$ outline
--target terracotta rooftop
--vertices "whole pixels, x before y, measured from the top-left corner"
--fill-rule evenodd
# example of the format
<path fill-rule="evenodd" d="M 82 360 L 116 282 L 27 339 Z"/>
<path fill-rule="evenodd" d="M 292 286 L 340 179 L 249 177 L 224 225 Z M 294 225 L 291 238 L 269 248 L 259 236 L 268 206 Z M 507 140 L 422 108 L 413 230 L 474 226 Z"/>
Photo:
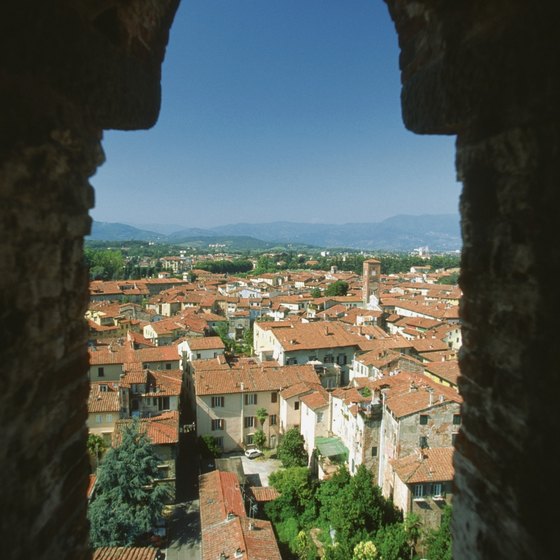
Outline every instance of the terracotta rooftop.
<path fill-rule="evenodd" d="M 312 365 L 298 365 L 279 367 L 264 367 L 258 365 L 243 367 L 230 367 L 226 365 L 221 366 L 217 369 L 207 370 L 198 368 L 198 361 L 193 364 L 194 369 L 195 389 L 197 396 L 217 394 L 268 391 L 279 391 L 286 387 L 303 382 L 320 384 L 319 378 Z"/>
<path fill-rule="evenodd" d="M 385 404 L 396 418 L 408 416 L 449 402 L 462 403 L 462 398 L 454 389 L 431 380 L 423 374 L 402 372 L 392 376 L 386 376 L 374 381 L 367 378 L 354 378 L 355 386 L 362 387 L 368 386 L 373 391 L 379 391 L 385 387 Z"/>
<path fill-rule="evenodd" d="M 222 472 L 218 470 L 199 476 L 199 486 L 200 508 L 201 523 L 203 527 L 208 527 L 227 520 L 228 513 L 232 513 L 238 517 L 245 515 L 244 503 L 240 490 L 240 485 L 239 480 L 236 474 L 232 472 Z"/>
<path fill-rule="evenodd" d="M 302 396 L 300 400 L 307 406 L 311 409 L 314 410 L 322 408 L 328 406 L 329 400 L 328 394 L 326 390 L 317 388 L 318 389 L 309 394 Z"/>
<path fill-rule="evenodd" d="M 173 445 L 178 443 L 179 439 L 179 413 L 176 411 L 170 411 L 151 418 L 145 418 L 139 419 L 141 431 L 146 433 L 153 445 Z M 130 424 L 133 420 L 118 420 L 115 426 L 115 430 L 113 434 L 113 446 L 118 446 L 120 439 L 120 430 L 126 425 Z"/>
<path fill-rule="evenodd" d="M 283 348 L 285 352 L 305 350 L 359 346 L 359 337 L 347 331 L 341 323 L 328 321 L 320 321 L 312 323 L 292 323 L 291 328 L 287 329 L 276 329 L 272 331 L 274 335 Z"/>
<path fill-rule="evenodd" d="M 174 370 L 148 370 L 147 380 L 149 385 L 149 389 L 144 396 L 158 397 L 159 396 L 178 396 L 181 394 L 182 382 L 182 372 L 179 368 Z"/>
<path fill-rule="evenodd" d="M 156 548 L 146 547 L 101 547 L 103 548 L 98 548 L 93 551 L 93 560 L 156 560 L 158 551 Z"/>
<path fill-rule="evenodd" d="M 441 362 L 433 362 L 425 365 L 426 371 L 435 375 L 446 381 L 456 385 L 460 374 L 459 364 L 457 360 L 449 360 Z"/>
<path fill-rule="evenodd" d="M 137 362 L 155 362 L 162 361 L 167 362 L 180 360 L 177 346 L 173 345 L 156 347 L 147 347 L 134 350 L 132 340 L 123 340 L 119 343 L 112 343 L 107 346 L 90 347 L 88 350 L 90 365 L 94 366 L 101 365 L 113 365 Z"/>
<path fill-rule="evenodd" d="M 430 448 L 421 450 L 407 457 L 391 461 L 392 467 L 401 480 L 407 484 L 412 484 L 430 482 L 449 481 L 453 480 L 454 473 L 453 462 L 454 447 L 447 447 L 445 448 Z"/>
<path fill-rule="evenodd" d="M 261 487 L 252 486 L 250 489 L 254 497 L 257 502 L 266 502 L 271 501 L 275 499 L 280 496 L 279 492 L 273 487 L 268 486 L 266 487 Z"/>
<path fill-rule="evenodd" d="M 422 353 L 436 351 L 445 351 L 449 349 L 447 344 L 441 340 L 434 337 L 424 338 L 413 339 L 411 343 L 413 347 L 418 353 Z"/>
<path fill-rule="evenodd" d="M 315 389 L 320 384 L 316 383 L 301 382 L 290 386 L 282 390 L 280 394 L 283 399 L 288 399 L 298 395 L 303 395 L 308 393 Z"/>
<path fill-rule="evenodd" d="M 120 410 L 118 384 L 112 382 L 102 383 L 92 382 L 90 385 L 90 391 L 88 399 L 88 413 L 113 412 L 119 412 Z"/>

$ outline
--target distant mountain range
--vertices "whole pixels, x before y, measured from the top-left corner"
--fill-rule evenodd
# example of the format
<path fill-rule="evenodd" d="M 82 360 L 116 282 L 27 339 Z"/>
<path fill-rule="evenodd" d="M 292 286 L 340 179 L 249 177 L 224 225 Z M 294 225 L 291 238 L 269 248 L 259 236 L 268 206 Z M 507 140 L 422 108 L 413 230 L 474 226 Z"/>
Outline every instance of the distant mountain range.
<path fill-rule="evenodd" d="M 94 222 L 90 239 L 114 241 L 137 240 L 176 244 L 206 245 L 210 244 L 241 245 L 247 248 L 264 249 L 286 244 L 303 245 L 327 248 L 347 248 L 352 249 L 409 251 L 419 247 L 427 246 L 433 251 L 453 251 L 461 248 L 459 216 L 454 214 L 442 215 L 398 215 L 376 223 L 318 224 L 287 222 L 277 222 L 262 224 L 239 223 L 209 228 L 185 228 L 169 233 L 170 225 L 152 225 L 150 230 L 137 228 L 130 225 L 118 223 Z"/>

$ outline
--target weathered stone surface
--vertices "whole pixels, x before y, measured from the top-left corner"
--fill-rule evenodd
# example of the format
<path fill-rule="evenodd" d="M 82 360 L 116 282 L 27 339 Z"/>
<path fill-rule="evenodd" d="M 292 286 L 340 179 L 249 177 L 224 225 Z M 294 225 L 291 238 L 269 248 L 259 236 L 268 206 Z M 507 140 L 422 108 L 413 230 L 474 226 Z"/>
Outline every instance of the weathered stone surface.
<path fill-rule="evenodd" d="M 560 268 L 557 210 L 560 205 L 560 103 L 560 45 L 556 31 L 560 7 L 555 1 L 501 0 L 495 1 L 386 0 L 400 37 L 403 118 L 407 127 L 416 132 L 457 134 L 457 172 L 464 186 L 461 202 L 463 248 L 461 277 L 463 336 L 460 389 L 464 399 L 462 432 L 457 441 L 453 531 L 455 559 L 550 558 L 558 554 L 552 519 L 543 513 L 558 497 L 554 474 L 558 472 L 558 457 L 546 443 L 556 441 L 559 425 L 556 402 L 560 383 L 553 333 L 560 308 L 557 272 Z"/>
<path fill-rule="evenodd" d="M 160 67 L 177 0 L 21 0 L 3 3 L 0 12 L 0 210 L 0 263 L 0 331 L 3 387 L 0 410 L 3 440 L 0 452 L 2 471 L 0 538 L 1 558 L 73 560 L 90 557 L 86 511 L 86 493 L 89 465 L 86 449 L 86 429 L 88 382 L 87 332 L 83 316 L 88 300 L 88 276 L 83 259 L 83 236 L 90 231 L 91 220 L 87 213 L 95 198 L 88 179 L 104 159 L 100 143 L 103 128 L 139 128 L 153 126 L 160 108 Z"/>

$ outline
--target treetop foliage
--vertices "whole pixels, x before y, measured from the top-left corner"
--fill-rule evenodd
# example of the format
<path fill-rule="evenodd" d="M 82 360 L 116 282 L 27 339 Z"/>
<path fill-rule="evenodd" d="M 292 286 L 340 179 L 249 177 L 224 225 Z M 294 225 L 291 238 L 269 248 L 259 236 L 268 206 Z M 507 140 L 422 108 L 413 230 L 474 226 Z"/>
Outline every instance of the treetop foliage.
<path fill-rule="evenodd" d="M 310 536 L 310 531 L 318 531 L 323 545 L 323 558 L 329 560 L 349 560 L 355 557 L 366 560 L 376 558 L 373 554 L 375 549 L 382 560 L 399 560 L 410 557 L 411 548 L 415 541 L 392 503 L 383 497 L 379 488 L 374 483 L 372 473 L 362 464 L 353 477 L 343 465 L 330 479 L 319 482 L 313 479 L 307 467 L 290 467 L 272 474 L 269 483 L 279 491 L 280 497 L 265 505 L 265 511 L 275 526 L 281 545 L 299 558 L 315 558 L 316 550 L 314 543 L 302 535 L 302 531 Z"/>
<path fill-rule="evenodd" d="M 324 295 L 328 297 L 340 296 L 344 296 L 348 294 L 349 285 L 346 281 L 338 280 L 329 285 L 325 290 Z"/>
<path fill-rule="evenodd" d="M 304 439 L 297 428 L 292 428 L 287 431 L 280 441 L 278 447 L 277 456 L 282 462 L 283 466 L 287 468 L 292 467 L 303 467 L 307 465 L 308 461 L 308 457 L 304 445 Z"/>
<path fill-rule="evenodd" d="M 146 434 L 140 430 L 139 423 L 135 421 L 126 426 L 122 431 L 122 440 L 120 446 L 109 450 L 98 470 L 97 487 L 97 496 L 89 506 L 88 515 L 90 522 L 90 537 L 94 547 L 109 546 L 132 546 L 153 527 L 165 504 L 168 495 L 165 487 L 154 482 L 158 477 L 158 459 Z"/>

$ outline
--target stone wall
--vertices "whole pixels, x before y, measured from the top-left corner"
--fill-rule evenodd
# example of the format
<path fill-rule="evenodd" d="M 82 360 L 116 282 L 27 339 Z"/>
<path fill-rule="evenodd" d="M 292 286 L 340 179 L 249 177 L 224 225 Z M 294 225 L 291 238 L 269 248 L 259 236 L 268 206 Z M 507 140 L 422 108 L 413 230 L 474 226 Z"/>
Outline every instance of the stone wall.
<path fill-rule="evenodd" d="M 415 132 L 457 134 L 459 178 L 465 183 L 461 203 L 464 246 L 462 268 L 464 342 L 462 356 L 463 425 L 456 455 L 456 491 L 454 499 L 454 558 L 459 559 L 539 559 L 557 556 L 553 515 L 542 513 L 556 504 L 558 461 L 553 445 L 558 433 L 556 402 L 559 380 L 553 334 L 559 299 L 557 284 L 559 229 L 556 225 L 560 182 L 560 43 L 557 39 L 560 4 L 555 0 L 386 0 L 400 36 L 403 116 L 406 125 Z M 0 450 L 3 478 L 0 492 L 2 557 L 74 560 L 88 557 L 85 490 L 88 470 L 86 453 L 87 335 L 82 317 L 87 301 L 87 276 L 82 261 L 82 238 L 89 230 L 88 208 L 94 203 L 88 179 L 102 159 L 99 141 L 104 128 L 134 129 L 152 126 L 158 116 L 160 68 L 177 0 L 7 0 L 0 9 L 0 222 L 1 248 L 0 302 L 3 387 L 0 410 L 3 439 Z"/>
<path fill-rule="evenodd" d="M 158 115 L 160 68 L 169 28 L 177 3 L 173 0 L 145 0 L 92 2 L 88 0 L 16 0 L 3 3 L 0 9 L 0 204 L 0 331 L 3 387 L 0 400 L 2 486 L 0 492 L 2 558 L 77 560 L 90 557 L 85 499 L 90 465 L 86 451 L 88 378 L 87 329 L 83 318 L 88 300 L 88 275 L 83 259 L 83 238 L 90 230 L 88 211 L 95 203 L 89 178 L 104 159 L 100 144 L 103 128 L 139 128 L 153 125 Z"/>
<path fill-rule="evenodd" d="M 557 501 L 558 458 L 549 444 L 558 438 L 557 398 L 560 380 L 552 332 L 560 309 L 558 283 L 560 231 L 556 224 L 560 198 L 560 138 L 559 134 L 560 94 L 560 43 L 557 38 L 560 5 L 556 1 L 502 0 L 492 1 L 386 0 L 400 37 L 403 117 L 406 126 L 415 132 L 457 134 L 457 171 L 464 188 L 461 200 L 463 247 L 460 284 L 464 293 L 461 308 L 463 331 L 460 390 L 464 398 L 463 423 L 457 442 L 453 529 L 455 559 L 538 559 L 556 557 L 557 546 L 552 525 L 555 516 L 543 513 Z"/>

